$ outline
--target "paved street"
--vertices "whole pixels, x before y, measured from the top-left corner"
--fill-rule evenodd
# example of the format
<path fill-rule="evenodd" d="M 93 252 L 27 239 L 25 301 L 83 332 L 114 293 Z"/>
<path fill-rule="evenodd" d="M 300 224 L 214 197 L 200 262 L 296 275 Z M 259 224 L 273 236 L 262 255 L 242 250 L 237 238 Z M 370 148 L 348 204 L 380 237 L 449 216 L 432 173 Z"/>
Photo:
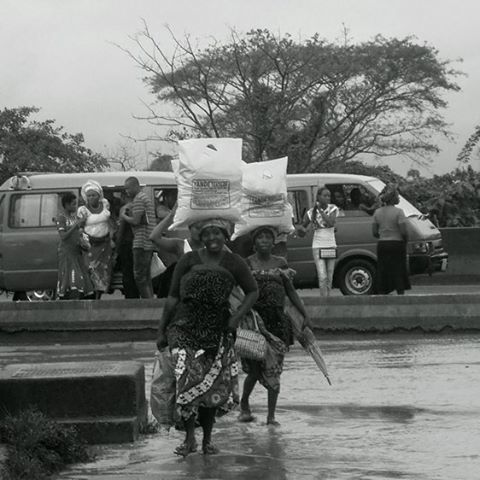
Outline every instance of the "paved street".
<path fill-rule="evenodd" d="M 480 430 L 477 425 L 480 414 L 480 335 L 423 335 L 398 334 L 390 335 L 322 338 L 322 345 L 333 383 L 330 388 L 309 357 L 296 347 L 287 355 L 277 418 L 283 424 L 278 430 L 265 426 L 266 393 L 258 387 L 253 398 L 254 412 L 258 418 L 254 424 L 238 424 L 233 414 L 218 421 L 214 439 L 221 449 L 221 455 L 209 458 L 196 453 L 182 460 L 171 453 L 182 437 L 178 432 L 149 435 L 133 445 L 99 447 L 97 461 L 87 465 L 79 465 L 59 476 L 65 480 L 131 480 L 230 479 L 234 480 L 387 479 L 477 480 L 480 469 Z M 148 380 L 151 374 L 154 343 L 145 342 L 101 345 L 67 345 L 0 347 L 0 363 L 110 359 L 136 360 L 145 362 Z"/>

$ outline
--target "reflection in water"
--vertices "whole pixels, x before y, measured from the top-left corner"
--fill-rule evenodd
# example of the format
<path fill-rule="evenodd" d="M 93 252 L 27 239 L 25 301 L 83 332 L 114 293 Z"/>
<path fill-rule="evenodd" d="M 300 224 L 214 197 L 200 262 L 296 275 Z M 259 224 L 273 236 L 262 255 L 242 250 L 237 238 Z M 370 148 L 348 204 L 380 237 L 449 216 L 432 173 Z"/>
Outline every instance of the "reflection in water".
<path fill-rule="evenodd" d="M 211 479 L 248 480 L 256 479 L 269 480 L 286 480 L 287 478 L 283 460 L 285 453 L 282 446 L 281 434 L 272 428 L 262 427 L 251 428 L 244 425 L 227 425 L 217 434 L 218 443 L 226 429 L 230 430 L 228 434 L 228 443 L 223 443 L 223 451 L 218 456 L 208 456 L 198 455 L 186 459 L 187 466 L 186 471 L 188 479 Z"/>
<path fill-rule="evenodd" d="M 222 450 L 218 456 L 206 457 L 198 453 L 183 459 L 174 456 L 172 452 L 184 435 L 173 431 L 167 436 L 158 434 L 145 437 L 134 445 L 110 446 L 100 448 L 98 460 L 88 465 L 77 465 L 58 478 L 73 480 L 194 480 L 198 479 L 269 480 L 382 480 L 391 479 L 414 480 L 478 480 L 480 468 L 480 431 L 477 427 L 480 410 L 480 335 L 408 335 L 347 338 L 337 338 L 322 342 L 322 347 L 334 384 L 330 388 L 311 360 L 300 350 L 294 348 L 286 358 L 278 409 L 278 419 L 283 426 L 275 430 L 259 420 L 251 424 L 239 424 L 234 415 L 223 417 L 216 425 L 214 441 Z M 148 359 L 146 379 L 150 379 L 152 343 L 133 345 L 130 350 L 119 347 L 108 348 L 90 346 L 83 356 L 110 359 Z M 252 398 L 252 406 L 258 419 L 265 419 L 265 391 L 257 388 Z M 63 359 L 72 353 L 58 348 L 33 352 L 50 359 L 56 355 Z M 25 348 L 25 356 L 32 355 L 31 347 Z"/>

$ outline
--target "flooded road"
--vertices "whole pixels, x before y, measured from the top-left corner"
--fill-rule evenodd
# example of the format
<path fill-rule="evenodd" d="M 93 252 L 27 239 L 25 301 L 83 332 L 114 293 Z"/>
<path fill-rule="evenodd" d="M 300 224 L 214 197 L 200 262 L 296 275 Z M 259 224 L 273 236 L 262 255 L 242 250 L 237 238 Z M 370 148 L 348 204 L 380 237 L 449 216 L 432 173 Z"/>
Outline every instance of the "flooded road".
<path fill-rule="evenodd" d="M 58 477 L 71 480 L 126 479 L 166 480 L 189 479 L 273 480 L 348 479 L 476 480 L 480 477 L 480 335 L 400 335 L 332 337 L 321 341 L 333 385 L 329 386 L 310 358 L 295 346 L 286 358 L 277 418 L 281 423 L 280 428 L 266 427 L 266 393 L 260 386 L 255 390 L 251 405 L 258 420 L 251 424 L 238 424 L 234 413 L 217 421 L 214 440 L 221 450 L 220 455 L 207 457 L 197 453 L 182 460 L 171 453 L 183 436 L 177 431 L 146 436 L 133 445 L 99 447 L 97 460 L 90 464 L 76 466 Z M 120 344 L 80 346 L 76 345 L 19 347 L 0 347 L 0 363 L 110 359 L 132 359 L 144 362 L 150 380 L 154 343 L 124 343 Z"/>

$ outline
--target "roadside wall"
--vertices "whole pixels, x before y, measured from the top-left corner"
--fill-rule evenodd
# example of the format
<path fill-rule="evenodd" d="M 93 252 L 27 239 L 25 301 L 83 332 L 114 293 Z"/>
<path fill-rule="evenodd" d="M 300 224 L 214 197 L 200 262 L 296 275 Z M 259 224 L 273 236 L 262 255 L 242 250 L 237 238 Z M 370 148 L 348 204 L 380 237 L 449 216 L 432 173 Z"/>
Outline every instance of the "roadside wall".
<path fill-rule="evenodd" d="M 440 229 L 442 236 L 444 247 L 449 255 L 449 260 L 448 267 L 446 272 L 435 272 L 433 276 L 423 275 L 413 276 L 411 279 L 413 284 L 473 284 L 480 283 L 480 228 L 472 227 L 464 228 L 444 228 Z"/>
<path fill-rule="evenodd" d="M 103 300 L 99 301 L 75 301 L 35 303 L 21 302 L 4 303 L 0 315 L 0 343 L 7 344 L 40 343 L 95 343 L 125 341 L 155 340 L 160 316 L 163 308 L 163 300 Z M 439 333 L 443 331 L 480 332 L 480 294 L 371 296 L 321 298 L 317 296 L 307 296 L 303 297 L 309 315 L 312 319 L 317 333 L 384 333 L 408 331 Z"/>

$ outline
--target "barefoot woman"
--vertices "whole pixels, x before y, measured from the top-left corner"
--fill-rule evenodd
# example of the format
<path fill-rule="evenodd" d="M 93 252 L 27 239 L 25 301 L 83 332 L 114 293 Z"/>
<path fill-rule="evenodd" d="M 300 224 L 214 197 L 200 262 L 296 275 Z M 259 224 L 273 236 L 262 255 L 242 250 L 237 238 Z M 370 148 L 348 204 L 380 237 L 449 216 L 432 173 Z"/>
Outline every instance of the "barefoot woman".
<path fill-rule="evenodd" d="M 186 456 L 197 449 L 195 434 L 195 424 L 197 420 L 203 430 L 203 440 L 202 449 L 204 454 L 212 454 L 218 451 L 210 440 L 217 409 L 225 405 L 233 393 L 238 399 L 238 373 L 231 335 L 235 332 L 240 320 L 253 305 L 258 295 L 255 281 L 245 261 L 238 256 L 224 249 L 224 243 L 230 232 L 230 223 L 219 219 L 200 223 L 200 238 L 206 248 L 184 254 L 175 269 L 170 290 L 159 327 L 158 348 L 162 349 L 168 344 L 173 356 L 176 379 L 176 405 L 178 416 L 182 419 L 186 433 L 185 441 L 174 451 L 178 455 Z M 233 287 L 238 284 L 246 294 L 243 302 L 235 312 L 230 312 L 229 297 Z"/>
<path fill-rule="evenodd" d="M 247 262 L 257 282 L 259 290 L 259 297 L 253 308 L 261 315 L 260 329 L 267 339 L 268 345 L 266 358 L 262 361 L 258 361 L 242 359 L 242 366 L 247 376 L 244 383 L 239 421 L 244 422 L 249 422 L 254 420 L 250 409 L 249 398 L 258 380 L 268 390 L 268 405 L 267 424 L 275 426 L 279 425 L 275 418 L 275 411 L 280 388 L 280 377 L 283 367 L 284 355 L 293 341 L 293 334 L 290 320 L 284 312 L 286 294 L 305 319 L 305 323 L 309 323 L 305 309 L 291 281 L 292 270 L 290 270 L 284 257 L 272 255 L 276 233 L 275 229 L 268 227 L 260 227 L 253 232 L 252 237 L 256 253 L 248 258 Z"/>

